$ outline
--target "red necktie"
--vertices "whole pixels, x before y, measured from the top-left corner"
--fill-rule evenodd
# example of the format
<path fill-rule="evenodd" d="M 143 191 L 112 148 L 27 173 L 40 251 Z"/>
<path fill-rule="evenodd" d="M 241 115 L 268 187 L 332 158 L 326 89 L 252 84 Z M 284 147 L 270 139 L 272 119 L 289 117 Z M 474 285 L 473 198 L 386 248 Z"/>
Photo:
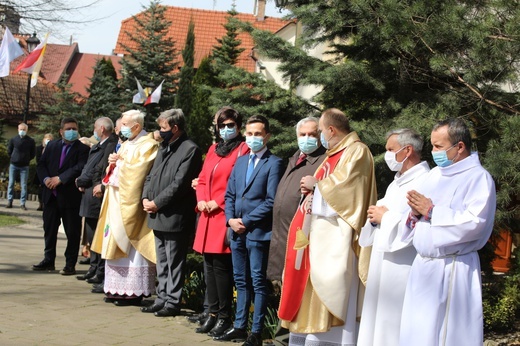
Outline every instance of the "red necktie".
<path fill-rule="evenodd" d="M 296 166 L 303 162 L 306 159 L 307 155 L 303 153 L 301 154 L 300 155 L 296 163 Z"/>

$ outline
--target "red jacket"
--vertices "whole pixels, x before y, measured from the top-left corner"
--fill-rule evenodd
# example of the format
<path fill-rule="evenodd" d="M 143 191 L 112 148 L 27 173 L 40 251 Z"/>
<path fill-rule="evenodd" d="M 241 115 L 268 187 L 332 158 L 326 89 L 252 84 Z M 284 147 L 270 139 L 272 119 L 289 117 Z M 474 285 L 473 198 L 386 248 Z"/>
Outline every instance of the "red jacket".
<path fill-rule="evenodd" d="M 217 254 L 230 253 L 230 249 L 223 243 L 226 235 L 226 217 L 224 212 L 225 206 L 225 195 L 228 181 L 237 158 L 240 156 L 249 154 L 249 149 L 244 142 L 237 146 L 227 157 L 219 157 L 215 152 L 216 144 L 213 144 L 209 149 L 204 162 L 196 190 L 197 202 L 214 200 L 220 208 L 209 214 L 204 212 L 200 214 L 193 247 L 194 250 L 200 253 L 213 253 Z"/>

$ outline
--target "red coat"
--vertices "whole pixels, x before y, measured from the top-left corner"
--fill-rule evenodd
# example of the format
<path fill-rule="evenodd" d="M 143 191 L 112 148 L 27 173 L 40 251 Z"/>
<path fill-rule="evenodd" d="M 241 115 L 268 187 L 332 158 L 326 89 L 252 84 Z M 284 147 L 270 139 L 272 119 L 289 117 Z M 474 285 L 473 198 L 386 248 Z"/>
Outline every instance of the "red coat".
<path fill-rule="evenodd" d="M 224 245 L 224 241 L 226 234 L 226 219 L 224 211 L 225 207 L 225 195 L 228 181 L 237 158 L 240 156 L 249 154 L 249 149 L 245 143 L 241 143 L 227 157 L 219 157 L 215 152 L 216 144 L 213 144 L 209 149 L 199 176 L 198 184 L 196 189 L 197 201 L 209 201 L 213 200 L 219 205 L 219 209 L 211 213 L 200 213 L 199 219 L 194 242 L 193 249 L 200 253 L 212 253 L 217 254 L 230 253 L 230 248 Z"/>

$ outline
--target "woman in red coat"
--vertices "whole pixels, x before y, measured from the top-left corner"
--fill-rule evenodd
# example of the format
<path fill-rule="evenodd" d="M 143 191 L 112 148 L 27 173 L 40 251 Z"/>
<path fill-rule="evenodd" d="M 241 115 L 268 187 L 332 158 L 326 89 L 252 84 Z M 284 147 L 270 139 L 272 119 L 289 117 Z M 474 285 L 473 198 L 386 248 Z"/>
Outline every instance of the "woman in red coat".
<path fill-rule="evenodd" d="M 232 308 L 233 274 L 230 248 L 226 243 L 226 230 L 225 203 L 224 199 L 228 180 L 237 158 L 242 155 L 247 155 L 249 150 L 240 131 L 242 124 L 242 116 L 231 107 L 224 107 L 218 111 L 215 117 L 217 129 L 220 140 L 209 148 L 199 178 L 196 190 L 198 203 L 197 208 L 200 213 L 193 249 L 203 254 L 206 276 L 205 280 L 209 307 L 209 316 L 201 327 L 196 329 L 196 333 L 207 333 L 213 337 L 222 335 L 226 330 L 232 326 Z"/>

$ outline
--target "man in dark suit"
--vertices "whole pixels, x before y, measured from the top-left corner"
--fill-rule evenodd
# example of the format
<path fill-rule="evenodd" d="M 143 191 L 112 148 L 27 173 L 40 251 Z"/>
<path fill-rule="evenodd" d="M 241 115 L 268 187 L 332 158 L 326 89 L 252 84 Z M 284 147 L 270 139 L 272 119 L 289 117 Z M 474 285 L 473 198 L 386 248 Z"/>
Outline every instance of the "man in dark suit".
<path fill-rule="evenodd" d="M 275 289 L 279 289 L 279 285 L 282 279 L 282 273 L 284 268 L 286 247 L 288 230 L 301 199 L 300 180 L 305 176 L 314 174 L 324 159 L 326 150 L 320 143 L 319 138 L 318 119 L 314 117 L 308 117 L 299 121 L 296 127 L 296 132 L 299 150 L 290 158 L 286 170 L 279 183 L 277 190 L 273 208 L 273 226 L 270 246 L 268 267 L 267 272 L 268 279 L 274 282 Z"/>
<path fill-rule="evenodd" d="M 74 118 L 64 118 L 61 122 L 60 134 L 62 139 L 49 142 L 37 166 L 37 173 L 43 187 L 42 197 L 45 207 L 43 212 L 45 248 L 44 253 L 44 258 L 39 264 L 33 265 L 33 270 L 54 270 L 55 266 L 57 235 L 60 222 L 63 222 L 64 229 L 68 240 L 65 252 L 66 264 L 59 274 L 66 275 L 74 275 L 80 242 L 81 224 L 81 218 L 78 214 L 81 200 L 81 192 L 76 188 L 75 180 L 80 174 L 88 158 L 89 148 L 78 140 L 78 124 Z"/>
<path fill-rule="evenodd" d="M 277 187 L 283 171 L 282 160 L 274 155 L 268 150 L 266 145 L 270 137 L 269 124 L 268 120 L 262 116 L 253 116 L 246 122 L 246 143 L 251 151 L 251 155 L 239 157 L 229 179 L 225 199 L 227 224 L 233 231 L 230 247 L 232 254 L 233 271 L 236 288 L 238 293 L 234 326 L 222 335 L 213 339 L 221 341 L 245 341 L 244 346 L 262 346 L 261 336 L 267 307 L 268 290 L 266 274 L 270 240 L 271 236 L 273 203 Z M 254 291 L 254 310 L 251 334 L 247 335 L 247 328 L 251 295 Z"/>
<path fill-rule="evenodd" d="M 76 180 L 76 184 L 80 192 L 83 193 L 79 212 L 80 216 L 85 217 L 85 229 L 87 244 L 91 245 L 97 225 L 99 217 L 101 205 L 101 198 L 93 193 L 94 187 L 101 184 L 101 169 L 97 166 L 106 166 L 101 161 L 107 152 L 113 152 L 118 141 L 118 137 L 113 133 L 114 127 L 113 123 L 109 117 L 101 117 L 94 122 L 94 136 L 99 142 L 91 147 L 87 162 L 83 169 L 81 174 Z M 87 282 L 94 284 L 98 284 L 102 282 L 104 278 L 104 261 L 98 253 L 90 250 L 90 267 L 86 274 L 77 276 L 77 280 L 87 280 Z"/>
<path fill-rule="evenodd" d="M 156 317 L 177 316 L 180 312 L 181 298 L 184 279 L 184 268 L 187 250 L 193 237 L 192 235 L 195 229 L 195 213 L 196 199 L 195 192 L 191 187 L 192 180 L 198 176 L 202 166 L 202 153 L 196 144 L 189 139 L 185 131 L 185 119 L 181 109 L 172 109 L 161 113 L 157 121 L 160 127 L 160 135 L 163 139 L 160 151 L 157 155 L 153 167 L 145 181 L 142 196 L 143 209 L 148 213 L 148 227 L 153 229 L 155 238 L 156 264 L 158 283 L 156 291 L 157 297 L 152 305 L 141 308 L 141 312 L 154 313 Z"/>

